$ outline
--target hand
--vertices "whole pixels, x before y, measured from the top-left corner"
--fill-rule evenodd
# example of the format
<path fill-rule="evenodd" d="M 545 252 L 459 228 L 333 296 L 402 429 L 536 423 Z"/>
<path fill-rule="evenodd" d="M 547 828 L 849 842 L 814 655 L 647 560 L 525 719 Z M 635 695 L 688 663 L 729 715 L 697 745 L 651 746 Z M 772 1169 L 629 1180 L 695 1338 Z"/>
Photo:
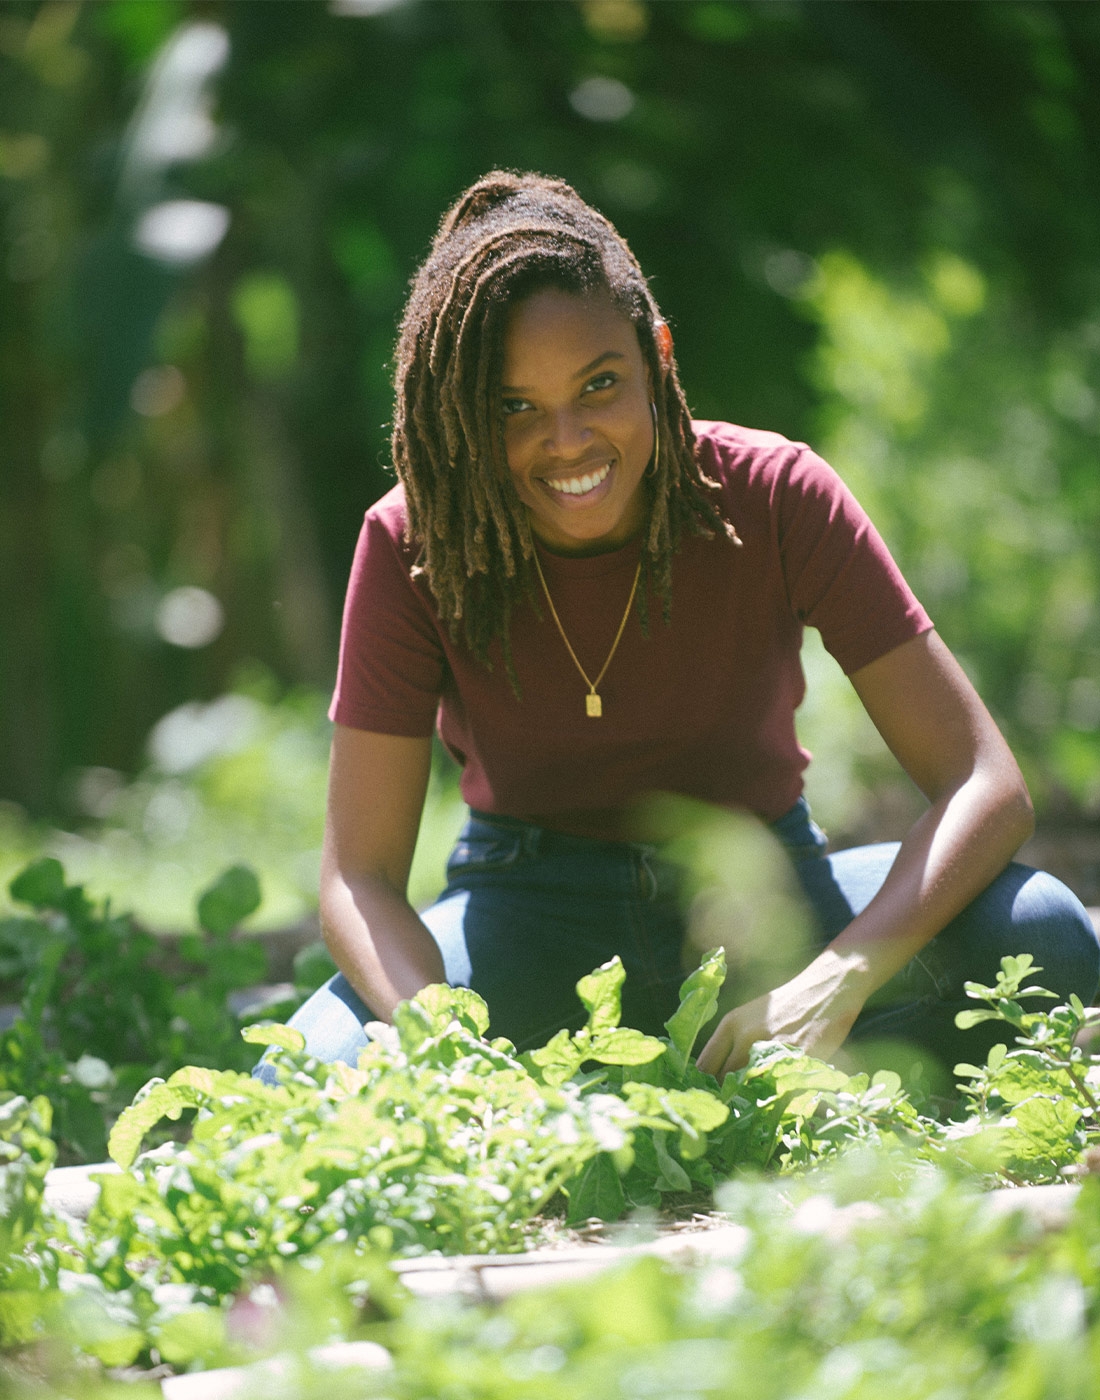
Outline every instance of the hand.
<path fill-rule="evenodd" d="M 751 1048 L 757 1042 L 774 1040 L 789 1043 L 818 1058 L 828 1059 L 845 1040 L 860 1010 L 861 1002 L 849 996 L 838 995 L 836 988 L 822 988 L 819 979 L 807 977 L 809 970 L 770 992 L 727 1013 L 698 1057 L 698 1068 L 720 1079 L 747 1064 Z"/>

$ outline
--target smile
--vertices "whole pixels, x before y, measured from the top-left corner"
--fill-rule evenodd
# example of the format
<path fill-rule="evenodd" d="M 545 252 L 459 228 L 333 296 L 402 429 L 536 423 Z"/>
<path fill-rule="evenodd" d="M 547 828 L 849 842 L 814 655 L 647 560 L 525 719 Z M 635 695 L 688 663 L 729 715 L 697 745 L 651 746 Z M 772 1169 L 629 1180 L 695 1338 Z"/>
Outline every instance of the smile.
<path fill-rule="evenodd" d="M 596 470 L 578 477 L 559 479 L 544 479 L 544 484 L 555 492 L 575 496 L 583 496 L 592 491 L 606 479 L 611 469 L 611 464 L 609 461 Z"/>

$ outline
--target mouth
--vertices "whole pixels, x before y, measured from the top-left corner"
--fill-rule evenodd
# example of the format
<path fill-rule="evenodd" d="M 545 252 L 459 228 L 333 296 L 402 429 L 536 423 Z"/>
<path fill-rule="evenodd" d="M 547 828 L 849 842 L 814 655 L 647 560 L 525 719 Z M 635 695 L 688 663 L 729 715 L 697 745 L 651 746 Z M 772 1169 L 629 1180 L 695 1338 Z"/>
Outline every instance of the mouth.
<path fill-rule="evenodd" d="M 579 475 L 556 478 L 544 478 L 542 484 L 554 493 L 574 498 L 585 497 L 596 491 L 611 473 L 612 462 L 607 462 L 598 467 Z"/>

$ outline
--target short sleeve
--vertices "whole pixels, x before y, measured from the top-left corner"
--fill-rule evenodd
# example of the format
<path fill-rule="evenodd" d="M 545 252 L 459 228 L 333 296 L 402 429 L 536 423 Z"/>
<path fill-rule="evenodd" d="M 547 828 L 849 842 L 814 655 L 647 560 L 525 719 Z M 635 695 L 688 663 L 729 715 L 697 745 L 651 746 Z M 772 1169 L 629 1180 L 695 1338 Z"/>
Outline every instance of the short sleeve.
<path fill-rule="evenodd" d="M 819 630 L 826 648 L 848 675 L 933 626 L 868 516 L 830 465 L 806 447 L 801 449 L 777 484 L 780 546 L 791 609 L 800 621 Z"/>
<path fill-rule="evenodd" d="M 403 504 L 393 491 L 367 513 L 353 559 L 343 615 L 337 680 L 328 716 L 335 722 L 355 728 L 404 737 L 428 737 L 434 728 L 445 668 L 445 656 L 439 632 L 420 586 L 410 576 L 410 552 L 403 539 Z"/>

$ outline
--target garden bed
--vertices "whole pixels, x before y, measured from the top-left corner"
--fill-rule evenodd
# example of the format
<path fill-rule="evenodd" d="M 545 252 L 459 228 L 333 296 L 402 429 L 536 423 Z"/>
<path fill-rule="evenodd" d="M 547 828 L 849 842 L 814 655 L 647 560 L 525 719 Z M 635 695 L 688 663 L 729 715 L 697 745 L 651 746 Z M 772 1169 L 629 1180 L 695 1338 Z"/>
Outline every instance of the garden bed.
<path fill-rule="evenodd" d="M 238 1010 L 260 984 L 243 976 L 233 929 L 250 897 L 248 880 L 232 872 L 199 900 L 202 932 L 181 956 L 204 959 L 204 981 L 168 998 L 169 1023 L 150 1025 L 158 1055 L 188 1052 L 183 1013 L 235 1040 L 242 1072 L 270 1045 L 280 1077 L 272 1087 L 230 1068 L 212 1036 L 202 1046 L 208 1057 L 149 1081 L 150 1062 L 110 1064 L 87 1051 L 86 1021 L 145 946 L 124 918 L 94 908 L 47 863 L 19 883 L 35 913 L 16 929 L 15 945 L 37 959 L 20 1019 L 3 1036 L 5 1088 L 0 1097 L 0 1385 L 24 1397 L 73 1392 L 107 1400 L 112 1383 L 151 1387 L 165 1400 L 246 1395 L 343 1398 L 345 1361 L 355 1363 L 349 1397 L 528 1396 L 518 1368 L 562 1375 L 538 1399 L 710 1393 L 758 1332 L 810 1380 L 832 1351 L 881 1335 L 931 1379 L 965 1338 L 966 1295 L 997 1319 L 972 1366 L 992 1375 L 1037 1330 L 1056 1335 L 1064 1312 L 1089 1337 L 1096 1310 L 1100 1192 L 1092 1178 L 1100 1139 L 1100 1061 L 1086 1040 L 1100 1014 L 1077 1003 L 1046 1005 L 1029 958 L 1006 959 L 995 987 L 973 986 L 968 1022 L 998 1021 L 1004 1038 L 982 1065 L 960 1066 L 959 1099 L 949 1114 L 933 1110 L 897 1073 L 850 1074 L 781 1045 L 757 1046 L 748 1066 L 717 1085 L 691 1058 L 725 975 L 718 951 L 687 979 L 663 1038 L 619 1025 L 623 971 L 616 959 L 577 984 L 588 1022 L 526 1055 L 489 1036 L 485 1005 L 468 989 L 430 987 L 375 1028 L 358 1068 L 325 1065 L 307 1056 L 296 1033 L 276 1024 L 239 1028 Z M 110 1129 L 110 1166 L 58 1166 L 58 1141 L 78 1143 L 94 1110 L 106 1143 L 110 1104 L 133 1082 L 144 1086 Z M 694 1391 L 678 1376 L 677 1348 L 699 1354 L 722 1354 Z M 760 1400 L 790 1394 L 769 1355 L 752 1360 Z M 931 1349 L 889 1311 L 918 1281 L 908 1307 L 941 1341 Z M 643 1356 L 654 1376 L 631 1382 L 622 1359 Z M 1046 1301 L 1050 1278 L 1066 1293 L 1052 1312 Z M 810 1337 L 819 1313 L 836 1324 Z M 859 1295 L 875 1326 L 848 1304 Z"/>

